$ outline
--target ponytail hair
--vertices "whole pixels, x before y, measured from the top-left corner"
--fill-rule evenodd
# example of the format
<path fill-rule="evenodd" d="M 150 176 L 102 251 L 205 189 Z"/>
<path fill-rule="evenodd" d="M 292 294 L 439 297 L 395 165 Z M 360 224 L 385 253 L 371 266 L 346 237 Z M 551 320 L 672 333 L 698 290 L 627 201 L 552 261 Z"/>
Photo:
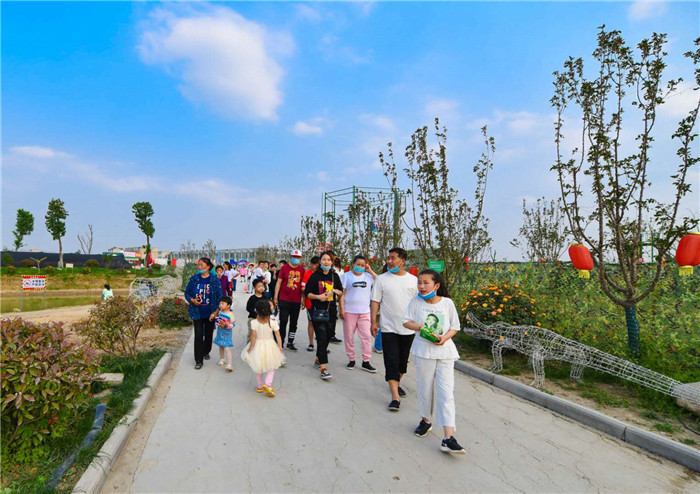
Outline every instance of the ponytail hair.
<path fill-rule="evenodd" d="M 439 284 L 438 291 L 437 289 L 436 295 L 443 297 L 450 298 L 447 289 L 444 284 L 441 274 L 434 270 L 430 269 L 425 269 L 420 272 L 418 276 L 427 275 L 431 276 L 435 284 Z"/>

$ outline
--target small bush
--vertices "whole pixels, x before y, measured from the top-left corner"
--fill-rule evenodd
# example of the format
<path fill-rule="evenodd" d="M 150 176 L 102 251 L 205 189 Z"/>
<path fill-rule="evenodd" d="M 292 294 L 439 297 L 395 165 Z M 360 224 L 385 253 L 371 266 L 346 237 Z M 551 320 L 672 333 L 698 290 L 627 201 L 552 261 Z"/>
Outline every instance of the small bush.
<path fill-rule="evenodd" d="M 496 284 L 489 284 L 469 293 L 462 305 L 462 312 L 471 312 L 481 321 L 485 323 L 491 323 L 499 321 L 520 325 L 525 324 L 541 326 L 543 317 L 547 314 L 536 308 L 535 299 L 521 291 L 519 285 L 505 282 L 500 282 Z"/>
<path fill-rule="evenodd" d="M 96 305 L 90 310 L 88 317 L 73 325 L 73 329 L 79 334 L 85 337 L 91 345 L 107 353 L 117 355 L 136 355 L 136 343 L 141 330 L 153 322 L 155 313 L 153 302 L 149 300 L 137 300 L 127 297 L 118 296 Z"/>
<path fill-rule="evenodd" d="M 6 268 L 6 273 L 11 275 L 16 273 L 16 268 L 14 266 L 10 266 Z"/>
<path fill-rule="evenodd" d="M 12 256 L 8 253 L 4 253 L 6 254 L 3 254 L 1 259 L 3 267 L 7 267 L 13 265 L 13 261 Z"/>
<path fill-rule="evenodd" d="M 84 274 L 90 274 L 91 272 L 91 268 L 89 267 L 83 267 L 81 271 Z"/>
<path fill-rule="evenodd" d="M 90 268 L 98 268 L 99 266 L 99 262 L 95 259 L 87 259 L 89 260 L 85 261 L 84 266 Z"/>
<path fill-rule="evenodd" d="M 118 267 L 116 270 L 118 274 L 124 274 L 125 272 L 125 268 L 122 267 Z"/>
<path fill-rule="evenodd" d="M 45 273 L 50 274 L 54 273 L 56 270 L 56 268 L 50 265 L 45 268 L 44 269 Z"/>
<path fill-rule="evenodd" d="M 49 436 L 59 437 L 69 424 L 72 413 L 88 400 L 89 387 L 99 364 L 99 359 L 93 350 L 69 341 L 69 334 L 63 328 L 61 322 L 38 324 L 18 319 L 0 319 L 2 346 L 2 406 L 2 443 L 20 458 L 27 456 L 36 457 L 43 455 L 40 446 Z"/>
<path fill-rule="evenodd" d="M 36 263 L 30 259 L 24 258 L 26 259 L 22 259 L 21 263 L 23 267 L 27 268 L 31 268 L 36 266 Z"/>
<path fill-rule="evenodd" d="M 182 327 L 191 323 L 188 313 L 188 308 L 186 303 L 182 299 L 176 298 L 164 298 L 157 308 L 157 320 L 160 326 L 165 327 Z"/>
<path fill-rule="evenodd" d="M 154 271 L 155 272 L 159 272 L 162 270 L 162 266 L 159 264 L 154 263 L 149 266 L 149 269 Z"/>

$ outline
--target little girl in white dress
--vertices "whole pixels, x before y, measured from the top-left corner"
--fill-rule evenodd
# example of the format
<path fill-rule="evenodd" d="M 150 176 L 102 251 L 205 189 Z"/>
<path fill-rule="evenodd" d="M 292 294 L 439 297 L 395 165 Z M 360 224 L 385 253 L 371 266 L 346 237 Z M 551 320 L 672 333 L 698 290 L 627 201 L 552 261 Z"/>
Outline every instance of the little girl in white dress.
<path fill-rule="evenodd" d="M 280 367 L 284 360 L 284 356 L 278 324 L 270 321 L 271 309 L 269 300 L 261 300 L 254 305 L 258 317 L 251 322 L 251 340 L 242 351 L 241 357 L 257 375 L 258 386 L 257 390 L 258 394 L 263 392 L 269 397 L 275 397 L 275 390 L 271 387 L 274 376 L 274 371 Z M 263 384 L 263 373 L 266 373 L 265 380 Z M 273 340 L 273 331 L 276 339 Z"/>

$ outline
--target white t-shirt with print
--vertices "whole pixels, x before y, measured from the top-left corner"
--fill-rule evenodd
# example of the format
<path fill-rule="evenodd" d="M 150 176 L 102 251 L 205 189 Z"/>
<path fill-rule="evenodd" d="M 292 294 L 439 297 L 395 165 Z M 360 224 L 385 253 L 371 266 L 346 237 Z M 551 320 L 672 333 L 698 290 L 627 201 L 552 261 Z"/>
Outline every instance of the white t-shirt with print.
<path fill-rule="evenodd" d="M 341 276 L 341 282 L 345 292 L 343 300 L 344 308 L 345 312 L 356 314 L 365 314 L 370 312 L 370 302 L 374 280 L 373 276 L 365 272 L 359 275 L 355 275 L 352 271 L 348 271 Z"/>
<path fill-rule="evenodd" d="M 372 294 L 372 301 L 380 303 L 380 328 L 382 332 L 404 335 L 411 335 L 416 333 L 403 327 L 403 322 L 406 311 L 410 301 L 418 293 L 417 284 L 417 278 L 413 275 L 407 272 L 402 276 L 387 272 L 378 276 L 374 283 Z"/>
<path fill-rule="evenodd" d="M 422 325 L 428 325 L 434 334 L 439 336 L 451 330 L 460 330 L 459 316 L 453 301 L 445 296 L 439 302 L 431 304 L 416 296 L 409 303 L 403 322 L 412 321 Z M 452 339 L 439 346 L 420 336 L 420 332 L 418 331 L 411 347 L 411 353 L 417 356 L 428 359 L 459 359 L 459 354 Z"/>

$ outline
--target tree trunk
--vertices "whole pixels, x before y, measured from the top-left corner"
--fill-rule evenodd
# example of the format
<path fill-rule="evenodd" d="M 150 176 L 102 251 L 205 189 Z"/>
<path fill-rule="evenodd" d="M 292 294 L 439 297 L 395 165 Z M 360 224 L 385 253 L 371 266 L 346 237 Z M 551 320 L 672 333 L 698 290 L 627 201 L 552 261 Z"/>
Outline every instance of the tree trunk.
<path fill-rule="evenodd" d="M 146 252 L 145 267 L 148 268 L 149 264 L 150 248 L 149 237 L 147 236 Z"/>
<path fill-rule="evenodd" d="M 62 242 L 60 237 L 58 238 L 59 248 L 59 255 L 58 268 L 63 268 L 64 266 L 63 259 Z"/>
<path fill-rule="evenodd" d="M 637 318 L 636 309 L 636 305 L 625 306 L 626 321 L 628 336 L 628 347 L 632 350 L 633 354 L 638 355 L 639 351 L 639 324 Z"/>

